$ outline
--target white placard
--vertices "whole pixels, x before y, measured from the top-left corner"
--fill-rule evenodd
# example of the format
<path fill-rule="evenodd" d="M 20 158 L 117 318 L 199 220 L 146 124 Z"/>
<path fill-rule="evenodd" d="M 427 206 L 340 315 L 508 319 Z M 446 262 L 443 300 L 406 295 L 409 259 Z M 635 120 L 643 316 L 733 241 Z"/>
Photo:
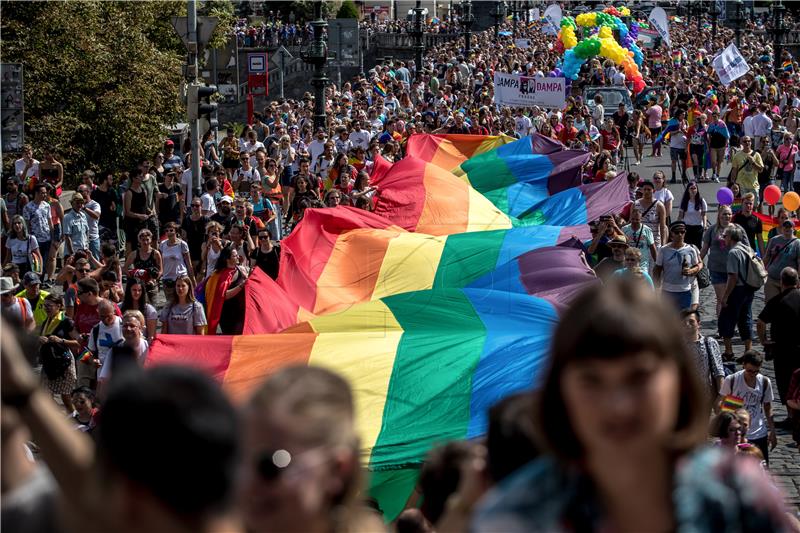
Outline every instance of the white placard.
<path fill-rule="evenodd" d="M 738 50 L 735 44 L 731 43 L 728 47 L 715 57 L 712 62 L 712 66 L 719 77 L 722 84 L 728 86 L 730 83 L 743 76 L 751 69 Z"/>
<path fill-rule="evenodd" d="M 656 7 L 650 14 L 648 19 L 651 24 L 656 30 L 667 45 L 667 46 L 671 48 L 671 43 L 669 31 L 668 17 L 664 9 L 660 7 Z"/>
<path fill-rule="evenodd" d="M 529 48 L 530 44 L 530 43 L 529 39 L 515 39 L 514 43 L 516 47 L 521 49 L 525 49 Z"/>
<path fill-rule="evenodd" d="M 552 108 L 562 108 L 565 103 L 565 91 L 566 81 L 564 77 L 533 77 L 496 72 L 494 76 L 494 102 L 497 106 L 526 107 L 538 106 Z"/>
<path fill-rule="evenodd" d="M 558 4 L 552 4 L 544 11 L 544 16 L 546 20 L 546 23 L 543 29 L 543 33 L 556 35 L 559 30 L 562 17 L 562 10 Z"/>

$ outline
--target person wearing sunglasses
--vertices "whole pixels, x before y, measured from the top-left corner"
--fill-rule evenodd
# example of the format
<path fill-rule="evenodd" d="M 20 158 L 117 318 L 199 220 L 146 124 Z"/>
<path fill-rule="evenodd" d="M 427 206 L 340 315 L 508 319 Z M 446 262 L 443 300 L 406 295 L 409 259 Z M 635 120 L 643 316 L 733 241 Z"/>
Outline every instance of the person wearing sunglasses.
<path fill-rule="evenodd" d="M 188 216 L 184 217 L 181 227 L 181 232 L 185 241 L 187 242 L 192 263 L 193 270 L 196 274 L 196 278 L 200 276 L 200 270 L 202 259 L 202 248 L 206 238 L 206 226 L 210 221 L 210 217 L 202 214 L 202 201 L 198 198 L 193 198 L 190 204 Z"/>
<path fill-rule="evenodd" d="M 702 269 L 703 263 L 696 247 L 685 243 L 686 225 L 683 221 L 676 221 L 671 224 L 669 229 L 670 243 L 659 248 L 653 273 L 656 285 L 660 287 L 665 296 L 669 296 L 679 311 L 685 309 L 692 308 L 692 286 L 698 272 Z"/>
<path fill-rule="evenodd" d="M 333 531 L 367 532 L 385 530 L 378 516 L 369 511 L 358 499 L 361 490 L 358 440 L 354 426 L 354 410 L 352 393 L 347 382 L 337 375 L 320 367 L 296 366 L 286 368 L 272 375 L 254 394 L 243 410 L 243 462 L 239 488 L 239 502 L 245 527 L 249 532 L 318 533 Z"/>

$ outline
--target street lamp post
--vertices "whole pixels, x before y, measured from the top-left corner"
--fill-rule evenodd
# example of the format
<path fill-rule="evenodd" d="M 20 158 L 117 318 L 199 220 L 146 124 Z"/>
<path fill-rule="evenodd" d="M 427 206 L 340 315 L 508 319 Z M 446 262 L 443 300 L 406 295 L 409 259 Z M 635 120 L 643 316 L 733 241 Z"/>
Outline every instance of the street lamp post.
<path fill-rule="evenodd" d="M 711 19 L 712 30 L 711 35 L 709 46 L 709 52 L 712 53 L 714 52 L 714 40 L 716 36 L 717 30 L 717 19 L 720 13 L 719 12 L 717 4 L 717 0 L 711 0 L 711 3 L 709 12 Z"/>
<path fill-rule="evenodd" d="M 530 9 L 529 0 L 525 0 L 523 4 L 524 11 L 525 15 L 525 20 L 526 26 L 527 28 L 530 23 Z"/>
<path fill-rule="evenodd" d="M 735 14 L 733 22 L 734 22 L 735 37 L 736 43 L 737 48 L 740 48 L 741 44 L 742 14 L 742 0 L 735 0 Z"/>
<path fill-rule="evenodd" d="M 500 20 L 502 19 L 503 15 L 502 1 L 498 0 L 495 3 L 495 9 L 493 15 L 495 21 L 494 26 L 495 40 L 498 41 L 499 39 L 499 34 Z"/>
<path fill-rule="evenodd" d="M 781 63 L 783 35 L 785 31 L 783 20 L 785 8 L 780 0 L 772 6 L 773 12 L 773 50 L 774 56 L 773 60 L 774 70 L 779 79 L 781 78 L 782 70 L 782 65 Z"/>
<path fill-rule="evenodd" d="M 421 0 L 417 0 L 414 10 L 414 29 L 413 31 L 416 69 L 416 79 L 421 82 L 422 76 L 422 69 L 424 48 L 423 37 L 424 34 L 422 21 L 423 17 L 423 10 L 421 6 Z"/>
<path fill-rule="evenodd" d="M 695 4 L 696 6 L 696 21 L 697 31 L 700 32 L 701 30 L 702 19 L 703 3 L 704 2 L 700 1 Z"/>
<path fill-rule="evenodd" d="M 469 58 L 471 54 L 471 39 L 472 33 L 471 28 L 474 22 L 474 18 L 472 14 L 472 2 L 468 0 L 462 2 L 462 23 L 464 27 L 465 46 L 464 51 L 465 58 Z"/>
<path fill-rule="evenodd" d="M 314 110 L 314 128 L 325 127 L 326 122 L 325 105 L 325 90 L 330 81 L 325 74 L 325 68 L 328 57 L 327 45 L 323 39 L 323 34 L 328 25 L 322 17 L 322 2 L 314 2 L 315 19 L 310 24 L 313 31 L 313 40 L 301 55 L 303 61 L 314 66 L 314 73 L 311 80 L 311 84 L 314 88 L 315 99 Z"/>

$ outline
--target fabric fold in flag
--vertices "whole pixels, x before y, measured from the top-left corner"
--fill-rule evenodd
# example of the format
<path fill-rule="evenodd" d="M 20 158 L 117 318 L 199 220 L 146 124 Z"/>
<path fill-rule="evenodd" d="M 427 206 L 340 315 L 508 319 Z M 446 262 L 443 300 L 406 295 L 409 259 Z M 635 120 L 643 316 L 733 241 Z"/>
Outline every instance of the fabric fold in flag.
<path fill-rule="evenodd" d="M 581 240 L 591 238 L 587 225 L 563 227 L 537 226 L 439 236 L 408 232 L 373 214 L 347 207 L 338 207 L 334 209 L 309 209 L 294 233 L 283 241 L 280 274 L 276 283 L 262 279 L 252 293 L 255 302 L 250 301 L 250 280 L 246 288 L 248 296 L 245 331 L 251 333 L 265 333 L 278 331 L 298 321 L 298 313 L 303 310 L 318 314 L 334 312 L 354 304 L 400 293 L 436 288 L 460 288 L 509 261 L 531 250 L 565 243 L 574 238 Z M 280 302 L 275 310 L 264 312 L 277 298 Z"/>
<path fill-rule="evenodd" d="M 205 306 L 206 310 L 207 322 L 206 335 L 216 335 L 217 327 L 219 323 L 225 299 L 225 293 L 229 286 L 235 271 L 229 267 L 220 271 L 214 272 L 196 288 L 197 299 Z"/>

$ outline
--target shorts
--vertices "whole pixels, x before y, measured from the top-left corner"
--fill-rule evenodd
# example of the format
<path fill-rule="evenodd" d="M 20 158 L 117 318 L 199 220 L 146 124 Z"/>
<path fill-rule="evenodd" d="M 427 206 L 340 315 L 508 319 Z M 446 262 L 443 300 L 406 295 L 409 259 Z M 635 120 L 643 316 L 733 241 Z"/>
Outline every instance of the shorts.
<path fill-rule="evenodd" d="M 55 224 L 51 230 L 51 242 L 57 242 L 61 240 L 63 236 L 62 227 L 60 223 L 56 224 Z"/>
<path fill-rule="evenodd" d="M 690 154 L 698 156 L 698 158 L 702 158 L 705 152 L 705 146 L 703 145 L 696 145 L 692 144 L 691 146 L 690 144 Z"/>
<path fill-rule="evenodd" d="M 654 140 L 658 137 L 662 129 L 661 126 L 657 126 L 659 127 L 653 127 L 649 128 L 651 132 L 652 138 Z"/>
<path fill-rule="evenodd" d="M 671 161 L 683 161 L 685 158 L 685 149 L 681 148 L 674 148 L 670 147 L 670 155 Z"/>
<path fill-rule="evenodd" d="M 692 303 L 692 293 L 691 289 L 686 291 L 677 292 L 663 291 L 664 296 L 669 297 L 678 310 L 679 311 L 690 308 Z"/>
<path fill-rule="evenodd" d="M 286 167 L 280 177 L 280 182 L 282 187 L 293 187 L 293 183 L 294 173 L 291 167 Z"/>
<path fill-rule="evenodd" d="M 725 154 L 726 148 L 722 147 L 724 148 L 711 148 L 710 151 L 711 154 L 716 156 L 716 161 L 721 162 L 722 162 L 725 156 Z"/>
<path fill-rule="evenodd" d="M 727 283 L 728 276 L 727 272 L 715 271 L 710 271 L 710 277 L 712 285 L 718 285 Z"/>

